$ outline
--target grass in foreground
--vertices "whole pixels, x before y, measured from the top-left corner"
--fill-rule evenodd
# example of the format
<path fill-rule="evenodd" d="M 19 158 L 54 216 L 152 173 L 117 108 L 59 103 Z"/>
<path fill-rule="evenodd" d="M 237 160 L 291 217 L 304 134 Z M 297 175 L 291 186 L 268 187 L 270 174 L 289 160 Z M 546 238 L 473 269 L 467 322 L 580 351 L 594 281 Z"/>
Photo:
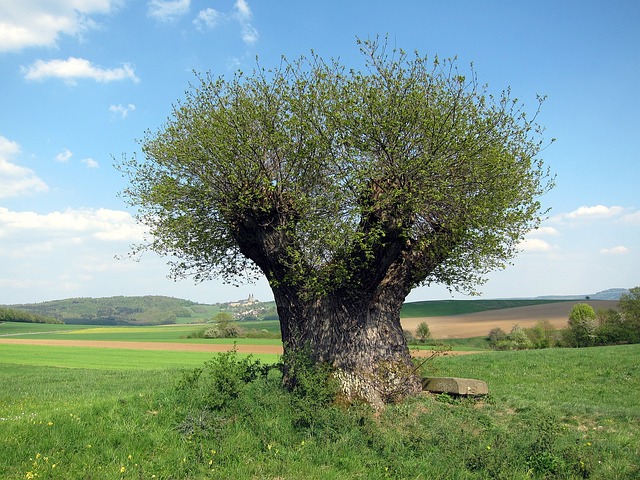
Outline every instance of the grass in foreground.
<path fill-rule="evenodd" d="M 181 478 L 384 479 L 569 478 L 626 479 L 638 477 L 640 368 L 635 360 L 640 354 L 640 345 L 589 349 L 486 353 L 472 356 L 439 358 L 429 366 L 433 373 L 487 379 L 492 394 L 485 400 L 475 401 L 428 395 L 389 408 L 376 417 L 364 406 L 347 409 L 324 405 L 318 400 L 326 393 L 314 373 L 297 396 L 283 392 L 276 373 L 245 383 L 239 380 L 251 371 L 251 361 L 226 356 L 205 368 L 199 375 L 194 369 L 187 376 L 169 368 L 155 371 L 65 369 L 4 364 L 0 372 L 0 456 L 0 478 Z"/>

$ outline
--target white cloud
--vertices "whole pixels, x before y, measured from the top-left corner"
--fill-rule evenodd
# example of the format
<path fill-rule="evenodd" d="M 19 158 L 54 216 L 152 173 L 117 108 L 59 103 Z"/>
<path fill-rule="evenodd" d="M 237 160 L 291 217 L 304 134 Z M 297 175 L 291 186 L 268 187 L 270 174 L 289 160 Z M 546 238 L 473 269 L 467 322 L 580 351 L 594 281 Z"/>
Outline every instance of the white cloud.
<path fill-rule="evenodd" d="M 190 0 L 152 0 L 148 2 L 148 15 L 157 20 L 163 22 L 171 22 L 188 13 L 190 8 Z"/>
<path fill-rule="evenodd" d="M 20 152 L 20 146 L 15 142 L 11 141 L 0 135 L 0 198 L 4 198 L 15 197 L 28 194 L 47 191 L 48 187 L 45 182 L 40 179 L 33 170 L 17 165 L 11 161 L 12 157 L 16 155 Z"/>
<path fill-rule="evenodd" d="M 521 249 L 525 252 L 547 252 L 553 250 L 553 248 L 550 244 L 543 240 L 535 238 L 527 238 L 522 241 L 519 245 Z"/>
<path fill-rule="evenodd" d="M 601 249 L 599 253 L 603 255 L 624 255 L 630 253 L 630 250 L 626 247 L 621 245 L 610 248 L 605 248 Z"/>
<path fill-rule="evenodd" d="M 245 0 L 237 0 L 234 5 L 234 8 L 239 19 L 245 21 L 251 20 L 252 14 L 250 8 Z"/>
<path fill-rule="evenodd" d="M 126 118 L 130 112 L 131 112 L 135 111 L 135 107 L 136 108 L 134 104 L 129 104 L 126 106 L 120 105 L 112 105 L 109 107 L 109 111 L 115 114 L 120 115 L 122 119 Z"/>
<path fill-rule="evenodd" d="M 80 161 L 83 163 L 89 168 L 99 168 L 99 166 L 98 162 L 91 158 L 85 158 Z"/>
<path fill-rule="evenodd" d="M 212 8 L 208 8 L 200 11 L 193 22 L 197 29 L 201 31 L 210 30 L 216 28 L 222 21 L 236 21 L 240 26 L 240 32 L 242 40 L 247 44 L 253 44 L 257 41 L 259 36 L 258 32 L 250 22 L 252 15 L 251 9 L 245 0 L 237 0 L 234 4 L 232 11 L 226 14 Z"/>
<path fill-rule="evenodd" d="M 145 239 L 145 231 L 127 211 L 104 209 L 71 209 L 41 213 L 30 211 L 13 211 L 0 206 L 0 299 L 0 303 L 20 303 L 75 296 L 97 296 L 123 294 L 134 291 L 138 294 L 156 293 L 155 283 L 165 283 L 166 267 L 164 262 L 146 262 L 144 266 L 135 262 L 118 260 L 118 256 L 126 254 L 131 243 L 139 243 Z M 123 278 L 129 279 L 133 283 L 123 282 Z"/>
<path fill-rule="evenodd" d="M 57 59 L 48 61 L 38 60 L 27 68 L 23 67 L 23 71 L 27 80 L 43 80 L 49 78 L 59 78 L 70 84 L 75 84 L 75 80 L 80 79 L 91 79 L 99 82 L 104 83 L 129 79 L 135 82 L 139 81 L 132 66 L 126 63 L 122 67 L 110 69 L 106 69 L 92 65 L 90 61 L 80 58 L 70 57 L 66 60 Z"/>
<path fill-rule="evenodd" d="M 56 161 L 64 163 L 68 162 L 70 158 L 71 158 L 73 154 L 70 150 L 66 149 L 65 148 L 62 152 L 57 155 L 56 156 Z"/>
<path fill-rule="evenodd" d="M 576 210 L 564 215 L 566 218 L 573 219 L 583 218 L 587 219 L 594 218 L 609 218 L 620 214 L 625 210 L 619 206 L 613 206 L 609 207 L 602 205 L 597 205 L 595 206 L 581 206 Z"/>
<path fill-rule="evenodd" d="M 199 12 L 196 18 L 193 22 L 198 30 L 204 31 L 208 29 L 213 29 L 220 23 L 225 20 L 226 20 L 226 16 L 222 13 L 212 8 L 208 8 Z"/>
<path fill-rule="evenodd" d="M 27 246 L 44 238 L 49 242 L 55 239 L 66 239 L 66 243 L 81 243 L 88 239 L 94 239 L 106 241 L 141 241 L 144 236 L 144 230 L 128 212 L 101 208 L 97 209 L 69 209 L 62 212 L 56 211 L 45 214 L 27 211 L 19 212 L 0 207 L 0 237 L 5 241 L 12 239 Z"/>
<path fill-rule="evenodd" d="M 7 51 L 19 51 L 25 48 L 54 46 L 61 35 L 80 36 L 87 31 L 97 27 L 97 23 L 91 16 L 110 14 L 118 8 L 123 0 L 32 0 L 28 1 L 6 0 L 0 3 L 0 52 Z"/>
<path fill-rule="evenodd" d="M 529 236 L 533 236 L 537 237 L 542 236 L 555 236 L 559 235 L 559 233 L 557 229 L 553 227 L 546 226 L 544 227 L 540 227 L 537 229 L 530 232 L 529 231 Z"/>
<path fill-rule="evenodd" d="M 247 23 L 247 24 L 242 25 L 241 36 L 243 41 L 248 44 L 254 44 L 258 39 L 259 35 L 256 29 L 252 25 Z"/>
<path fill-rule="evenodd" d="M 633 225 L 640 225 L 640 211 L 636 211 L 636 212 L 625 215 L 620 219 L 620 222 L 623 223 Z"/>
<path fill-rule="evenodd" d="M 251 25 L 250 21 L 252 17 L 252 13 L 248 4 L 245 0 L 236 0 L 234 7 L 234 15 L 240 24 L 241 26 L 241 36 L 243 41 L 248 44 L 254 44 L 258 39 L 258 31 Z"/>

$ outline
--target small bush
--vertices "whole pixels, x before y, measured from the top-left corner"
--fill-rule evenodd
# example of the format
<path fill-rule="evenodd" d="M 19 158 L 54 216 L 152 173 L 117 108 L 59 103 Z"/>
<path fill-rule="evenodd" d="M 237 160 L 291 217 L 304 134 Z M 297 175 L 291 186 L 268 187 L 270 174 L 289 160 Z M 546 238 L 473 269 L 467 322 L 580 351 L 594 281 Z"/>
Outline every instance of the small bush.
<path fill-rule="evenodd" d="M 218 325 L 211 327 L 207 329 L 203 332 L 203 338 L 237 338 L 242 336 L 244 332 L 240 327 L 234 324 L 227 324 L 225 325 Z"/>
<path fill-rule="evenodd" d="M 328 408 L 332 405 L 339 392 L 339 386 L 337 381 L 333 376 L 332 368 L 327 364 L 318 363 L 314 362 L 307 349 L 283 355 L 281 366 L 284 376 L 283 381 L 291 392 L 292 412 L 293 423 L 296 427 L 309 428 L 321 428 L 331 414 Z"/>
<path fill-rule="evenodd" d="M 502 329 L 498 328 L 493 329 L 489 334 L 489 341 L 492 348 L 496 350 L 520 350 L 533 348 L 534 345 L 529 338 L 526 331 L 523 328 L 516 324 L 512 328 L 511 332 L 507 335 Z"/>
<path fill-rule="evenodd" d="M 488 338 L 490 345 L 494 348 L 496 348 L 499 342 L 503 342 L 508 339 L 508 335 L 501 328 L 497 327 L 489 331 Z"/>
<path fill-rule="evenodd" d="M 427 341 L 431 337 L 431 333 L 428 324 L 425 322 L 423 322 L 418 325 L 416 332 L 416 335 L 419 341 L 423 343 Z"/>
<path fill-rule="evenodd" d="M 243 329 L 238 326 L 234 319 L 233 315 L 226 312 L 219 312 L 212 320 L 216 325 L 204 330 L 203 334 L 203 338 L 234 338 L 241 337 L 244 333 Z"/>
<path fill-rule="evenodd" d="M 195 408 L 206 410 L 218 410 L 227 406 L 240 395 L 246 385 L 254 380 L 267 370 L 261 364 L 259 360 L 254 360 L 251 355 L 239 358 L 235 349 L 218 355 L 211 360 L 205 363 L 203 367 L 185 373 L 177 388 L 186 394 Z"/>

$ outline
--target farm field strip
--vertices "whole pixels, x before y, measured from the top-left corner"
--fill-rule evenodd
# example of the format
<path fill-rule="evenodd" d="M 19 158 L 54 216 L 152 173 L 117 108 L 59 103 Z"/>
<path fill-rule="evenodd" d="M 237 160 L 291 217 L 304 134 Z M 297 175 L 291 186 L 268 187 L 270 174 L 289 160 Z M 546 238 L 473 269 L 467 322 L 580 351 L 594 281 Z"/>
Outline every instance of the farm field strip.
<path fill-rule="evenodd" d="M 216 353 L 230 351 L 233 347 L 234 343 L 189 343 L 155 342 L 117 341 L 85 340 L 30 339 L 25 339 L 5 338 L 0 340 L 0 344 L 19 345 L 50 346 L 96 348 L 126 349 L 135 350 L 178 351 L 188 351 L 211 352 Z M 238 353 L 259 353 L 282 354 L 282 344 L 271 344 L 239 343 L 235 343 L 235 348 Z M 251 343 L 251 338 L 246 340 Z"/>
<path fill-rule="evenodd" d="M 131 348 L 100 348 L 79 346 L 39 345 L 20 343 L 6 343 L 0 349 L 0 364 L 7 365 L 26 365 L 68 368 L 110 370 L 144 370 L 190 368 L 196 367 L 211 359 L 214 353 L 230 350 L 227 348 L 216 351 L 188 350 L 155 350 Z M 263 353 L 250 352 L 253 357 L 265 363 L 275 363 L 278 359 L 278 355 L 274 353 Z M 241 356 L 247 354 L 238 352 Z"/>

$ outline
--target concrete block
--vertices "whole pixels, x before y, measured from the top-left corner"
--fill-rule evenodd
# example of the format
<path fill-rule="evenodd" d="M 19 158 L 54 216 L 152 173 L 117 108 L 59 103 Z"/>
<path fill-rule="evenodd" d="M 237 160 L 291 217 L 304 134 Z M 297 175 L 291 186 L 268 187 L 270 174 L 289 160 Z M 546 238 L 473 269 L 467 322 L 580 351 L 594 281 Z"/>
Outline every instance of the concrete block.
<path fill-rule="evenodd" d="M 446 393 L 450 394 L 470 396 L 487 395 L 488 393 L 488 387 L 486 382 L 480 380 L 449 377 L 434 377 L 430 378 L 426 378 L 423 382 L 423 390 L 435 393 Z"/>

